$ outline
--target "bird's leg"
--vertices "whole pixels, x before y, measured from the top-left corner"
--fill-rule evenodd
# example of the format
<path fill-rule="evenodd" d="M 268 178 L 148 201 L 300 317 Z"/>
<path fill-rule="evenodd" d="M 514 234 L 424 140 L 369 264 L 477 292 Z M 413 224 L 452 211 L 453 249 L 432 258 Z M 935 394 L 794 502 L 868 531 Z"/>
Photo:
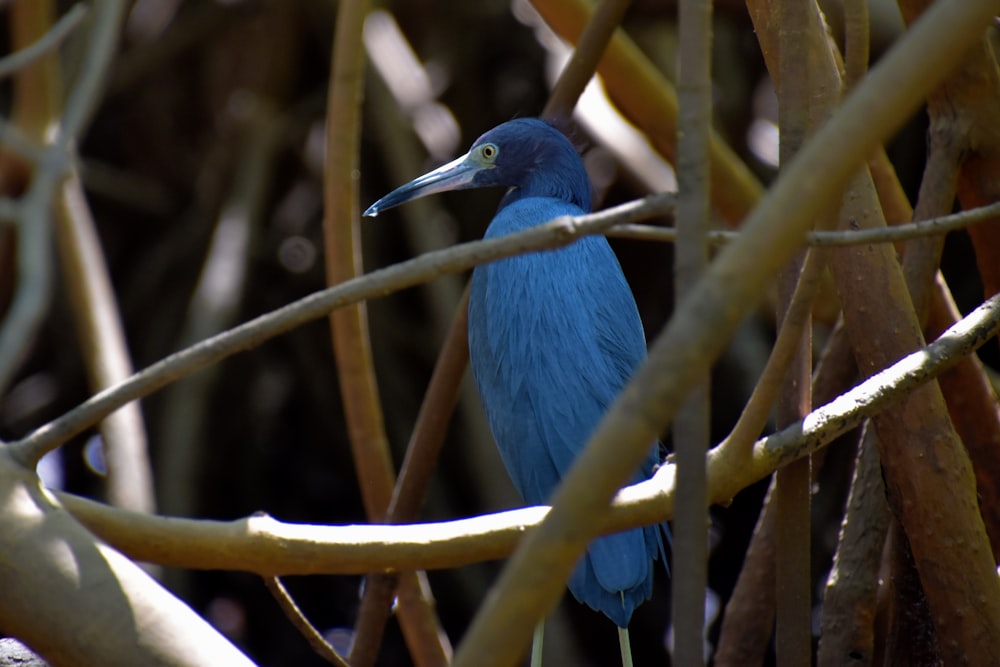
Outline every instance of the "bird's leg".
<path fill-rule="evenodd" d="M 633 667 L 633 663 L 632 659 L 629 633 L 627 628 L 618 627 L 620 650 L 622 667 Z M 621 599 L 624 606 L 625 600 L 624 591 L 620 591 Z"/>
<path fill-rule="evenodd" d="M 627 628 L 618 627 L 622 667 L 633 667 L 632 657 L 631 653 L 629 633 Z"/>
<path fill-rule="evenodd" d="M 541 667 L 542 663 L 542 659 L 544 632 L 544 618 L 536 625 L 533 636 L 530 667 Z"/>

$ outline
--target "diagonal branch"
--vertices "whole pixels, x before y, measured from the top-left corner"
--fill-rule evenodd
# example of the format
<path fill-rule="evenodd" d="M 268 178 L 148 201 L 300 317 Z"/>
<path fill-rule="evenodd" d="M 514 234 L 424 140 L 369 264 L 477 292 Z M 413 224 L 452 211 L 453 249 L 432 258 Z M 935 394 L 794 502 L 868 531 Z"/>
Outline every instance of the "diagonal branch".
<path fill-rule="evenodd" d="M 365 299 L 378 297 L 425 282 L 443 274 L 460 272 L 479 264 L 526 252 L 564 246 L 586 235 L 600 233 L 617 223 L 654 217 L 672 209 L 673 196 L 665 194 L 652 196 L 585 216 L 560 218 L 528 230 L 500 238 L 471 242 L 433 252 L 384 268 L 320 291 L 177 352 L 155 363 L 124 381 L 93 396 L 75 408 L 16 442 L 10 443 L 11 452 L 23 465 L 32 466 L 47 452 L 89 427 L 114 410 L 131 401 L 148 395 L 170 383 L 237 353 L 251 349 L 278 335 L 288 332 L 307 322 L 320 318 L 337 308 Z"/>
<path fill-rule="evenodd" d="M 539 525 L 549 508 L 531 507 L 441 523 L 332 526 L 282 523 L 262 514 L 230 522 L 159 517 L 125 510 L 62 492 L 55 494 L 63 506 L 96 535 L 134 559 L 185 568 L 250 571 L 261 575 L 354 574 L 412 569 L 439 569 L 504 557 L 510 553 L 529 528 Z M 995 295 L 957 323 L 934 342 L 881 371 L 829 403 L 814 410 L 801 421 L 755 442 L 752 457 L 734 468 L 727 459 L 734 455 L 718 446 L 709 453 L 709 501 L 724 504 L 745 487 L 769 475 L 775 468 L 814 452 L 927 381 L 948 370 L 1000 332 L 1000 295 Z M 609 513 L 594 529 L 606 533 L 662 522 L 672 515 L 674 503 L 674 467 L 668 464 L 651 480 L 620 490 Z"/>

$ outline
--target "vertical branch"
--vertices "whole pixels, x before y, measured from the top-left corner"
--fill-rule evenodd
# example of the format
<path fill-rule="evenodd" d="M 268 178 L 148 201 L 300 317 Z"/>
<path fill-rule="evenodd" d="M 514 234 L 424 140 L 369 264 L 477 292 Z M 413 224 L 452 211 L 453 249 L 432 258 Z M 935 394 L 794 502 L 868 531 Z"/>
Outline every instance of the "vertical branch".
<path fill-rule="evenodd" d="M 712 4 L 701 0 L 682 0 L 679 7 L 680 45 L 678 74 L 679 122 L 677 141 L 677 173 L 679 186 L 676 223 L 678 236 L 675 248 L 675 302 L 681 302 L 701 277 L 708 263 L 708 232 L 710 225 L 710 143 L 712 114 L 711 77 Z M 673 619 L 675 630 L 674 659 L 681 665 L 703 665 L 704 616 L 708 553 L 706 479 L 705 457 L 710 438 L 709 373 L 705 372 L 698 380 L 676 418 L 673 428 L 677 465 L 677 509 L 674 520 L 676 538 L 674 542 Z"/>
<path fill-rule="evenodd" d="M 63 103 L 61 92 L 61 74 L 57 51 L 49 51 L 33 62 L 17 71 L 14 77 L 13 105 L 10 121 L 28 138 L 41 143 L 45 140 L 45 131 L 58 115 Z M 19 0 L 11 5 L 10 14 L 12 48 L 19 51 L 29 47 L 42 37 L 52 24 L 55 16 L 55 2 L 51 0 Z"/>
<path fill-rule="evenodd" d="M 736 424 L 713 456 L 732 451 L 727 457 L 732 459 L 730 466 L 740 466 L 750 460 L 754 443 L 766 425 L 769 416 L 783 386 L 783 382 L 798 355 L 801 340 L 811 323 L 811 312 L 815 296 L 819 289 L 827 253 L 817 247 L 806 251 L 802 269 L 794 286 L 795 290 L 788 300 L 778 333 L 764 368 Z"/>
<path fill-rule="evenodd" d="M 1000 410 L 991 384 L 979 360 L 974 355 L 965 358 L 938 378 L 952 420 L 972 459 L 980 500 L 980 509 L 995 557 L 1000 556 L 1000 459 L 995 455 L 1000 447 Z M 915 216 L 883 149 L 869 162 L 882 209 L 889 224 L 908 222 Z M 928 338 L 935 338 L 960 317 L 950 292 L 939 271 L 932 289 L 927 327 Z M 978 228 L 991 226 L 987 224 L 970 228 L 969 233 L 974 236 Z M 930 210 L 932 197 L 921 197 Z M 911 268 L 907 281 L 919 277 Z M 916 287 L 910 285 L 911 295 Z M 980 255 L 977 246 L 977 262 Z"/>
<path fill-rule="evenodd" d="M 914 211 L 914 220 L 922 220 L 950 213 L 954 202 L 958 180 L 962 137 L 955 136 L 953 123 L 933 111 L 937 105 L 931 105 L 931 122 L 929 155 L 922 178 L 916 207 Z M 931 298 L 935 286 L 934 278 L 937 273 L 944 244 L 944 233 L 911 240 L 906 243 L 903 261 L 903 271 L 918 318 L 922 323 L 927 321 Z"/>
<path fill-rule="evenodd" d="M 874 425 L 869 422 L 864 429 L 856 458 L 854 475 L 832 570 L 829 576 L 824 599 L 818 657 L 818 667 L 833 667 L 843 665 L 869 665 L 874 663 L 874 626 L 879 571 L 890 518 L 886 501 Z"/>
<path fill-rule="evenodd" d="M 332 59 L 327 113 L 324 236 L 328 285 L 335 285 L 362 273 L 357 179 L 364 72 L 363 25 L 370 3 L 366 0 L 344 0 L 338 11 Z M 389 504 L 395 480 L 375 377 L 365 304 L 359 304 L 333 312 L 330 317 L 334 351 L 349 434 L 363 502 L 370 520 L 382 521 Z M 351 656 L 352 665 L 374 664 L 384 628 L 384 613 L 360 617 Z M 407 632 L 407 639 L 431 643 L 439 643 L 440 636 L 430 603 L 423 595 L 405 595 L 408 604 L 400 607 L 401 623 L 407 628 L 435 628 L 434 637 L 426 637 L 418 632 Z M 415 573 L 401 575 L 406 588 L 419 586 Z"/>
<path fill-rule="evenodd" d="M 979 358 L 974 354 L 965 357 L 952 368 L 938 377 L 938 382 L 946 399 L 950 416 L 972 460 L 979 498 L 980 511 L 992 548 L 995 560 L 1000 559 L 1000 457 L 996 456 L 1000 448 L 1000 408 L 994 390 Z M 936 338 L 961 317 L 941 274 L 938 271 L 927 326 L 928 338 Z"/>
<path fill-rule="evenodd" d="M 810 494 L 811 484 L 811 457 L 804 457 L 776 471 L 774 490 L 776 531 L 776 650 L 779 665 L 802 665 L 811 662 Z M 808 10 L 800 0 L 781 0 L 778 4 L 781 29 L 779 36 L 780 58 L 779 62 L 778 105 L 780 136 L 780 163 L 785 170 L 804 141 L 809 128 L 810 98 L 809 63 L 810 43 Z M 776 405 L 776 426 L 781 428 L 800 419 L 809 412 L 811 405 L 810 379 L 811 375 L 811 321 L 806 317 L 798 338 L 796 355 L 789 368 Z M 777 319 L 783 326 L 804 262 L 804 252 L 800 251 L 778 275 Z"/>
<path fill-rule="evenodd" d="M 868 0 L 843 0 L 845 39 L 845 89 L 850 89 L 863 78 L 868 67 L 870 46 L 870 25 Z"/>
<path fill-rule="evenodd" d="M 542 117 L 549 119 L 569 118 L 581 94 L 593 75 L 602 56 L 613 34 L 620 24 L 632 0 L 603 0 L 590 17 L 581 33 L 571 58 L 562 72 L 542 113 Z"/>
<path fill-rule="evenodd" d="M 324 184 L 324 230 L 325 256 L 328 285 L 335 285 L 358 275 L 363 271 L 361 251 L 357 177 L 364 59 L 361 36 L 363 23 L 370 3 L 366 0 L 347 0 L 341 4 L 338 11 L 331 69 L 326 128 L 326 160 Z M 330 317 L 334 351 L 349 434 L 364 505 L 370 520 L 381 520 L 389 500 L 394 475 L 375 378 L 365 305 L 360 303 L 331 313 Z"/>
<path fill-rule="evenodd" d="M 714 661 L 718 667 L 737 667 L 762 664 L 773 632 L 775 615 L 775 521 L 774 482 L 773 477 L 732 594 L 726 606 Z"/>
<path fill-rule="evenodd" d="M 1000 596 L 991 549 L 978 510 L 975 485 L 971 464 L 950 420 L 938 385 L 930 382 L 874 418 L 891 506 L 906 533 L 924 588 L 946 662 L 992 663 L 1000 657 L 1000 629 L 995 627 L 1000 614 Z M 837 250 L 831 263 L 844 310 L 845 323 L 862 373 L 897 359 L 924 344 L 900 267 L 890 246 L 869 246 Z M 854 181 L 853 196 L 846 199 L 841 224 L 868 228 L 883 224 L 871 179 L 865 171 Z M 953 613 L 956 608 L 965 608 L 961 623 Z M 964 545 L 960 551 L 948 546 L 956 543 Z"/>
<path fill-rule="evenodd" d="M 468 350 L 467 331 L 469 290 L 467 286 L 456 308 L 454 318 L 443 344 L 443 350 L 434 368 L 425 397 L 420 409 L 395 488 L 388 507 L 387 516 L 390 521 L 404 523 L 415 520 L 424 500 L 437 459 L 446 434 L 448 420 L 457 402 L 461 382 L 468 364 Z"/>
<path fill-rule="evenodd" d="M 775 515 L 774 482 L 773 477 L 735 587 L 726 608 L 715 659 L 718 666 L 759 664 L 763 661 L 773 633 L 776 601 L 775 572 Z M 850 387 L 855 377 L 854 363 L 848 339 L 841 323 L 830 336 L 812 381 L 812 391 L 815 404 L 825 404 Z M 793 320 L 793 310 L 790 309 L 780 330 L 772 355 L 748 405 L 727 441 L 734 438 L 762 387 L 776 357 Z M 808 283 L 807 278 L 812 262 L 810 254 L 798 286 L 800 292 Z M 757 427 L 758 433 L 765 423 L 762 416 Z"/>
<path fill-rule="evenodd" d="M 469 291 L 467 286 L 458 305 L 422 403 L 385 516 L 386 523 L 404 523 L 416 519 L 423 502 L 445 438 L 448 422 L 457 402 L 462 379 L 468 364 L 467 319 Z M 368 575 L 360 609 L 358 635 L 363 642 L 372 628 L 383 628 L 388 619 L 392 600 L 403 575 L 409 580 L 398 593 L 401 610 L 413 602 L 413 597 L 420 597 L 423 584 L 418 575 L 390 573 Z M 436 627 L 417 632 L 408 624 L 402 627 L 415 662 L 420 667 L 448 664 L 451 656 L 451 648 L 443 634 L 438 642 L 420 641 L 432 633 L 441 634 Z"/>
<path fill-rule="evenodd" d="M 65 287 L 68 293 L 91 386 L 95 392 L 118 383 L 130 376 L 134 371 L 108 269 L 90 211 L 79 178 L 75 175 L 63 184 L 56 206 L 55 229 Z M 152 472 L 148 454 L 146 433 L 139 404 L 135 401 L 121 408 L 104 419 L 100 426 L 108 468 L 107 479 L 108 500 L 113 504 L 129 509 L 146 512 L 155 512 Z"/>

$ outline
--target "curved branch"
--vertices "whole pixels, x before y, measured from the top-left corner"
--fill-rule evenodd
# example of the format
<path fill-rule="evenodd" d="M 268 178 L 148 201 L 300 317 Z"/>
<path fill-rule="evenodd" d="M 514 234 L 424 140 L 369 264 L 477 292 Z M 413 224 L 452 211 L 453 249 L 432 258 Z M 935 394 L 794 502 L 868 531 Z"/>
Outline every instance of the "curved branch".
<path fill-rule="evenodd" d="M 471 242 L 429 253 L 370 273 L 318 292 L 177 352 L 155 363 L 124 381 L 93 396 L 65 414 L 34 431 L 24 438 L 9 445 L 12 455 L 25 466 L 33 466 L 42 456 L 128 402 L 144 397 L 170 383 L 237 353 L 251 349 L 274 337 L 292 330 L 305 323 L 324 316 L 334 309 L 369 298 L 381 297 L 393 292 L 425 282 L 443 274 L 460 272 L 478 264 L 531 251 L 564 246 L 586 235 L 599 233 L 619 222 L 649 218 L 671 209 L 673 198 L 669 193 L 652 196 L 586 216 L 559 218 L 537 227 L 501 238 Z"/>
<path fill-rule="evenodd" d="M 884 227 L 850 230 L 829 231 L 819 230 L 807 233 L 805 243 L 812 246 L 844 246 L 903 241 L 924 236 L 942 234 L 976 224 L 995 220 L 1000 214 L 1000 202 L 944 216 Z M 665 242 L 676 242 L 677 230 L 673 228 L 638 224 L 619 224 L 606 232 L 606 236 L 639 240 Z M 709 239 L 712 244 L 719 245 L 735 241 L 743 232 L 723 230 L 709 230 Z"/>
<path fill-rule="evenodd" d="M 303 636 L 318 655 L 336 667 L 351 667 L 344 659 L 311 623 L 298 606 L 278 577 L 264 577 L 264 584 L 285 615 L 293 625 Z"/>
<path fill-rule="evenodd" d="M 119 509 L 66 493 L 56 493 L 62 505 L 95 534 L 135 560 L 186 568 L 244 570 L 265 576 L 317 574 L 360 574 L 369 572 L 445 568 L 504 557 L 510 553 L 527 531 L 541 522 L 549 511 L 547 507 L 531 507 L 447 522 L 397 525 L 358 525 L 332 526 L 282 523 L 262 514 L 231 522 L 158 517 Z M 749 462 L 744 453 L 720 444 L 708 456 L 709 501 L 727 503 L 736 493 L 792 460 L 811 454 L 913 389 L 955 365 L 1000 331 L 1000 295 L 995 295 L 940 336 L 934 343 L 908 356 L 785 429 L 757 441 Z M 673 515 L 675 466 L 665 464 L 653 479 L 621 490 L 594 532 L 606 533 L 662 522 Z"/>
<path fill-rule="evenodd" d="M 53 665 L 148 665 L 186 667 L 205 665 L 253 667 L 253 663 L 187 605 L 165 590 L 130 560 L 97 539 L 64 511 L 33 475 L 22 469 L 0 448 L 0 550 L 4 555 L 4 566 L 0 568 L 0 585 L 5 601 L 0 607 L 0 623 L 5 633 L 24 641 Z"/>
<path fill-rule="evenodd" d="M 56 48 L 76 29 L 87 14 L 89 8 L 85 5 L 81 3 L 75 5 L 60 18 L 43 36 L 29 46 L 8 55 L 0 59 L 0 78 L 8 77 L 22 69 Z"/>

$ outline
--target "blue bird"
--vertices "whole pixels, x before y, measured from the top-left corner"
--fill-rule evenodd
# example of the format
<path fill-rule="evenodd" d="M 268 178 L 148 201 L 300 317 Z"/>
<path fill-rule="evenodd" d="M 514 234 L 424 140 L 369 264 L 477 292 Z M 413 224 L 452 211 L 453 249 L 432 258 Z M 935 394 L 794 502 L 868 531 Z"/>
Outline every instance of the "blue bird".
<path fill-rule="evenodd" d="M 545 504 L 606 411 L 646 355 L 646 345 L 635 301 L 614 253 L 603 236 L 588 236 L 564 248 L 512 257 L 477 267 L 473 272 L 469 308 L 468 334 L 471 366 L 494 438 L 513 483 L 528 504 Z M 466 155 L 400 187 L 373 204 L 363 215 L 372 217 L 387 209 L 428 194 L 450 190 L 496 186 L 508 188 L 484 237 L 492 238 L 523 230 L 561 216 L 579 216 L 591 211 L 590 185 L 584 166 L 572 143 L 557 129 L 542 120 L 525 118 L 505 122 L 481 136 Z M 602 537 L 592 542 L 567 583 L 575 598 L 609 617 L 621 630 L 623 661 L 629 661 L 627 628 L 634 609 L 652 595 L 654 560 L 665 555 L 660 527 L 651 526 Z M 632 477 L 632 484 L 650 478 L 658 461 L 658 445 L 654 442 L 646 459 Z M 540 658 L 540 634 L 536 632 L 535 657 Z"/>

